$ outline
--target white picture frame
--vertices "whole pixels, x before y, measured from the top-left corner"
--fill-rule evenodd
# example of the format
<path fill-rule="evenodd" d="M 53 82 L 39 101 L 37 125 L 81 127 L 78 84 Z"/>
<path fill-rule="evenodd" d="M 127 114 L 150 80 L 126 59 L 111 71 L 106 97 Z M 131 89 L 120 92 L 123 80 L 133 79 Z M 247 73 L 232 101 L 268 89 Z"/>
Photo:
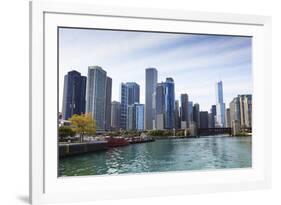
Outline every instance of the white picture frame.
<path fill-rule="evenodd" d="M 99 6 L 88 4 L 58 3 L 35 1 L 30 3 L 30 203 L 35 204 L 40 204 L 52 202 L 62 202 L 140 197 L 172 195 L 226 191 L 233 191 L 266 188 L 271 187 L 271 18 L 263 16 L 196 12 L 179 10 L 145 9 L 110 7 Z M 213 171 L 196 171 L 113 176 L 98 176 L 57 178 L 57 167 L 56 136 L 57 118 L 56 80 L 57 52 L 56 43 L 57 39 L 56 30 L 57 26 L 90 27 L 94 21 L 95 27 L 116 28 L 122 28 L 138 30 L 150 30 L 177 32 L 182 31 L 193 33 L 201 33 L 239 35 L 253 36 L 253 73 L 254 81 L 253 86 L 255 102 L 253 106 L 253 130 L 253 168 L 245 169 L 217 170 Z M 78 191 L 72 187 L 79 187 Z"/>

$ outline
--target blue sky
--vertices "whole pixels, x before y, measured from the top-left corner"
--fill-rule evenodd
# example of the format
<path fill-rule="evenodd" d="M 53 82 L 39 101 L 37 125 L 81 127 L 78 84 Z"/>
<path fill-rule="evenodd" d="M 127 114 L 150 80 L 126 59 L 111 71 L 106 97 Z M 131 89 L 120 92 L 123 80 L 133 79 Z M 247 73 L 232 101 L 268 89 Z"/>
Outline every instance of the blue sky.
<path fill-rule="evenodd" d="M 224 91 L 224 100 L 227 107 L 232 99 L 239 94 L 252 94 L 252 49 L 250 37 L 221 36 L 211 35 L 175 34 L 160 33 L 116 31 L 87 29 L 80 29 L 60 28 L 59 37 L 59 74 L 60 108 L 63 88 L 63 77 L 69 70 L 77 70 L 83 75 L 87 75 L 88 66 L 97 65 L 101 66 L 113 80 L 112 95 L 112 100 L 119 100 L 120 82 L 137 82 L 140 86 L 140 100 L 143 104 L 145 100 L 145 68 L 150 67 L 155 67 L 158 71 L 158 82 L 165 81 L 165 77 L 172 77 L 175 82 L 176 99 L 179 99 L 180 93 L 187 93 L 190 100 L 194 103 L 199 103 L 201 110 L 209 110 L 212 104 L 215 104 L 215 82 L 222 80 Z"/>

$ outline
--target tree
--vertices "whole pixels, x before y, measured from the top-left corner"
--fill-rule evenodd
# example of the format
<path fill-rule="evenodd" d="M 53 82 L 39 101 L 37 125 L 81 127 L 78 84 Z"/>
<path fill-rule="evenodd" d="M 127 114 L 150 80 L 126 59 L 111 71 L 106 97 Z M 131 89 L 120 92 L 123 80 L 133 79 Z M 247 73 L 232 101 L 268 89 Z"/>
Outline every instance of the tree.
<path fill-rule="evenodd" d="M 72 116 L 69 120 L 70 121 L 73 128 L 76 132 L 76 133 L 80 135 L 80 139 L 81 143 L 84 139 L 84 136 L 88 136 L 95 135 L 96 131 L 96 125 L 95 121 L 92 117 L 90 113 L 85 113 L 87 114 L 78 115 L 76 114 Z"/>
<path fill-rule="evenodd" d="M 68 137 L 72 137 L 75 136 L 76 133 L 75 132 L 71 127 L 67 126 L 63 126 L 59 127 L 59 137 L 63 139 L 64 138 Z"/>

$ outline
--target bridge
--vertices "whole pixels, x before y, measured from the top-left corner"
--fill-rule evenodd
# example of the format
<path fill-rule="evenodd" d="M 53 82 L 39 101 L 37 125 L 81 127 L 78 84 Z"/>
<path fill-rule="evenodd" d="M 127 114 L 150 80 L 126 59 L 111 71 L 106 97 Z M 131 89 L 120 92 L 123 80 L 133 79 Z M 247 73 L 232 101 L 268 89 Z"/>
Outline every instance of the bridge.
<path fill-rule="evenodd" d="M 199 128 L 197 132 L 198 136 L 216 135 L 223 134 L 227 134 L 231 135 L 232 134 L 232 130 L 231 127 L 226 127 L 224 128 Z"/>

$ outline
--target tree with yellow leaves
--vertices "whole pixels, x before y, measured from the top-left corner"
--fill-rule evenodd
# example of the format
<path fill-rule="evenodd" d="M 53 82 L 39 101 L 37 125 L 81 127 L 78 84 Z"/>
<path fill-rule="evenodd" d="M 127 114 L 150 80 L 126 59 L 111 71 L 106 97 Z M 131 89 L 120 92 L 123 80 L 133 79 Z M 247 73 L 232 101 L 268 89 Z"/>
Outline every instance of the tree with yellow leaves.
<path fill-rule="evenodd" d="M 77 133 L 80 135 L 80 139 L 81 143 L 84 139 L 84 136 L 88 136 L 95 135 L 96 131 L 96 123 L 94 119 L 92 117 L 90 113 L 85 113 L 87 114 L 76 115 L 78 114 L 73 115 L 69 120 L 70 121 L 72 126 L 76 133 Z"/>

